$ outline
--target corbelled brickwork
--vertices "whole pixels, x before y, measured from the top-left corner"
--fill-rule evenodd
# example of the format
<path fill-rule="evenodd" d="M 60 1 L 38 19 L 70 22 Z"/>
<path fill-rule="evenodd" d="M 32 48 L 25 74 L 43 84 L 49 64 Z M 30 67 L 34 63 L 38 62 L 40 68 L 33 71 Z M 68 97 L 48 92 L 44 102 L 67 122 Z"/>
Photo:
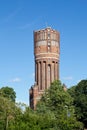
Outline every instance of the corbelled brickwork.
<path fill-rule="evenodd" d="M 59 79 L 59 62 L 60 46 L 60 36 L 58 31 L 54 30 L 49 27 L 48 28 L 40 30 L 34 32 L 34 48 L 35 64 L 35 85 L 32 86 L 29 92 L 30 92 L 30 107 L 34 110 L 37 103 L 39 99 L 40 101 L 41 96 L 46 88 L 47 89 L 48 89 L 52 81 L 53 82 L 55 80 Z"/>

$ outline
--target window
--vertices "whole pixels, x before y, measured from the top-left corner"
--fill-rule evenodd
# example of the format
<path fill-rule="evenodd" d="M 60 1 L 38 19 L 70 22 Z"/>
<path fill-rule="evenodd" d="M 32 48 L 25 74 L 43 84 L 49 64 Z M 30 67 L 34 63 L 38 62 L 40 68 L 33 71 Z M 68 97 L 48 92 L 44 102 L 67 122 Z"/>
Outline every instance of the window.
<path fill-rule="evenodd" d="M 48 46 L 48 52 L 50 52 L 50 46 Z"/>
<path fill-rule="evenodd" d="M 50 33 L 48 33 L 48 39 L 50 39 Z"/>
<path fill-rule="evenodd" d="M 48 46 L 50 46 L 50 42 L 48 42 Z"/>

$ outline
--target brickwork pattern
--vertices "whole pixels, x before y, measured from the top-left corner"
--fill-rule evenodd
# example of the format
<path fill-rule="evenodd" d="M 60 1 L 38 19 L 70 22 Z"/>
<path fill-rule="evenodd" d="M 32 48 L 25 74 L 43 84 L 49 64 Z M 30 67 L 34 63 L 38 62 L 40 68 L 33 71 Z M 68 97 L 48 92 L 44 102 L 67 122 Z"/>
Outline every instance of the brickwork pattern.
<path fill-rule="evenodd" d="M 50 87 L 51 82 L 53 82 L 55 80 L 59 79 L 59 63 L 60 47 L 60 37 L 59 32 L 50 28 L 46 28 L 46 29 L 39 30 L 34 32 L 34 49 L 35 65 L 35 85 L 32 87 L 31 88 L 29 92 L 30 94 L 30 107 L 34 109 L 35 109 L 35 107 L 37 103 L 44 91 Z"/>

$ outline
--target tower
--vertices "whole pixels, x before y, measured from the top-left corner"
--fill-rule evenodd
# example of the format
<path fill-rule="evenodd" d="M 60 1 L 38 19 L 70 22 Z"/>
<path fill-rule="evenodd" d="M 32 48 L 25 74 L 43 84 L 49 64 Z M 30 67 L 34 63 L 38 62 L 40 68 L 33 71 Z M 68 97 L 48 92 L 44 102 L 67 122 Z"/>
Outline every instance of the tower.
<path fill-rule="evenodd" d="M 34 31 L 34 49 L 35 65 L 35 83 L 31 88 L 29 92 L 30 92 L 30 107 L 34 109 L 35 109 L 36 103 L 37 105 L 38 100 L 40 100 L 41 96 L 45 90 L 49 88 L 52 81 L 53 82 L 55 80 L 59 79 L 59 62 L 60 46 L 60 37 L 59 32 L 49 27 L 48 27 L 45 29 Z"/>

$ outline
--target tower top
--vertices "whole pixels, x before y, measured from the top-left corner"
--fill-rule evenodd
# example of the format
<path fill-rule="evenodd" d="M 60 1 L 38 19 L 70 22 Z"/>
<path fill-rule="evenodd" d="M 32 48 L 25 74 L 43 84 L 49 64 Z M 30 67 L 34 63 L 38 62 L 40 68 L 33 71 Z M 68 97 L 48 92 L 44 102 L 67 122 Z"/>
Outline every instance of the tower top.
<path fill-rule="evenodd" d="M 33 31 L 36 32 L 48 30 L 49 31 L 50 30 L 58 32 L 57 30 L 53 29 L 49 26 L 43 29 L 40 29 Z"/>

